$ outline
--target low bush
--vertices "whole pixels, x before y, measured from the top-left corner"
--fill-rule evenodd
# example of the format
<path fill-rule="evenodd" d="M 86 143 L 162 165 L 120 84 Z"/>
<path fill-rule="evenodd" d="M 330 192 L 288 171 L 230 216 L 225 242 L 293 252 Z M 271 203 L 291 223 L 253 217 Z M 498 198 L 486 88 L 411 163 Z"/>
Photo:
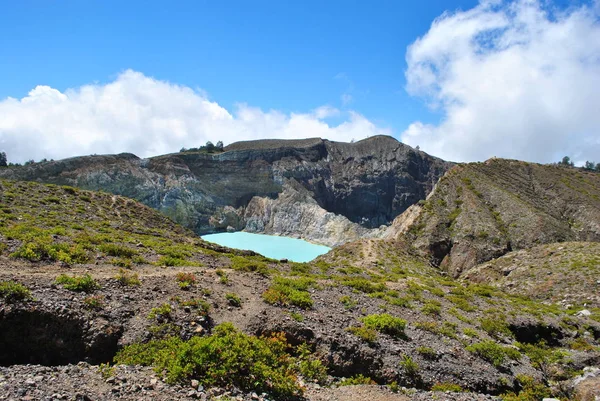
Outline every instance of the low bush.
<path fill-rule="evenodd" d="M 172 308 L 170 304 L 166 303 L 158 307 L 153 308 L 149 314 L 148 317 L 150 319 L 170 319 L 172 311 Z"/>
<path fill-rule="evenodd" d="M 420 370 L 419 366 L 410 356 L 406 355 L 405 354 L 399 364 L 403 369 L 408 377 L 413 378 L 413 379 L 419 376 L 419 370 Z"/>
<path fill-rule="evenodd" d="M 490 318 L 481 318 L 481 328 L 485 331 L 492 337 L 498 339 L 502 338 L 503 336 L 512 337 L 512 333 L 509 329 L 508 325 L 503 317 L 499 316 L 495 316 Z"/>
<path fill-rule="evenodd" d="M 241 307 L 242 302 L 241 299 L 237 294 L 233 293 L 227 293 L 225 296 L 226 299 L 231 306 L 240 307 Z"/>
<path fill-rule="evenodd" d="M 55 283 L 63 286 L 63 288 L 73 291 L 80 292 L 92 292 L 100 288 L 99 284 L 88 274 L 81 276 L 70 276 L 63 274 L 58 276 Z"/>
<path fill-rule="evenodd" d="M 340 383 L 339 381 L 338 386 L 359 385 L 373 385 L 377 384 L 374 380 L 369 377 L 364 376 L 361 374 L 359 374 L 349 378 L 344 378 Z"/>
<path fill-rule="evenodd" d="M 123 286 L 138 286 L 142 283 L 141 282 L 137 273 L 131 272 L 129 272 L 123 269 L 119 269 L 119 273 L 115 276 L 115 279 Z"/>
<path fill-rule="evenodd" d="M 94 310 L 100 310 L 104 308 L 105 304 L 104 297 L 100 295 L 94 295 L 86 297 L 83 301 L 84 305 L 87 309 Z"/>
<path fill-rule="evenodd" d="M 263 294 L 263 298 L 268 304 L 283 305 L 294 305 L 304 309 L 308 309 L 312 307 L 313 301 L 308 290 L 311 287 L 316 283 L 313 279 L 305 278 L 292 278 L 276 277 L 273 282 L 273 283 Z"/>
<path fill-rule="evenodd" d="M 197 279 L 195 275 L 193 273 L 179 272 L 176 276 L 176 280 L 178 283 L 179 287 L 186 290 L 188 289 L 196 283 Z"/>
<path fill-rule="evenodd" d="M 165 375 L 167 381 L 171 383 L 188 383 L 192 379 L 196 379 L 205 387 L 239 388 L 245 391 L 264 392 L 276 398 L 288 398 L 301 395 L 303 391 L 296 378 L 300 371 L 301 359 L 295 358 L 286 351 L 290 348 L 283 333 L 275 334 L 270 337 L 257 337 L 245 334 L 236 329 L 231 323 L 224 323 L 215 327 L 212 335 L 203 337 L 192 337 L 188 342 L 175 337 L 127 346 L 116 355 L 115 363 L 121 364 L 154 366 L 157 372 Z"/>
<path fill-rule="evenodd" d="M 491 340 L 483 341 L 479 343 L 473 344 L 467 347 L 467 351 L 471 352 L 479 356 L 483 359 L 491 363 L 497 367 L 501 366 L 508 357 L 512 359 L 519 359 L 521 355 L 518 350 L 510 347 L 504 347 Z"/>
<path fill-rule="evenodd" d="M 348 327 L 346 330 L 351 333 L 360 338 L 364 341 L 371 344 L 376 342 L 377 338 L 377 331 L 363 326 L 358 327 L 352 326 L 354 327 Z"/>
<path fill-rule="evenodd" d="M 404 329 L 406 325 L 406 321 L 400 318 L 394 317 L 386 313 L 382 314 L 374 314 L 366 316 L 361 319 L 366 328 L 372 329 L 392 336 L 400 337 L 404 336 Z"/>
<path fill-rule="evenodd" d="M 373 283 L 367 279 L 359 278 L 352 278 L 354 279 L 343 280 L 342 283 L 343 284 L 361 292 L 366 293 L 383 292 L 387 290 L 387 287 L 382 283 Z"/>
<path fill-rule="evenodd" d="M 432 386 L 431 391 L 448 392 L 446 391 L 453 392 L 464 392 L 464 390 L 460 385 L 452 383 L 437 383 Z"/>
<path fill-rule="evenodd" d="M 30 299 L 32 298 L 30 290 L 25 286 L 17 282 L 13 281 L 2 281 L 0 284 L 0 298 L 2 298 L 8 303 Z"/>
<path fill-rule="evenodd" d="M 99 248 L 101 252 L 105 253 L 110 256 L 130 258 L 138 254 L 138 252 L 131 248 L 116 244 L 108 243 L 106 244 L 102 244 Z"/>

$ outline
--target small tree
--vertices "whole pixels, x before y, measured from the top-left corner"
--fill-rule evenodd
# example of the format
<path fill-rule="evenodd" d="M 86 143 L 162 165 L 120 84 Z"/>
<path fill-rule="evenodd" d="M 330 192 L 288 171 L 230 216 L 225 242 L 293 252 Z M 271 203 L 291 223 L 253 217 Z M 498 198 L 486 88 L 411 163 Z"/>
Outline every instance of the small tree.
<path fill-rule="evenodd" d="M 223 151 L 223 142 L 221 141 L 217 141 L 216 145 L 215 146 L 216 150 L 219 151 Z"/>
<path fill-rule="evenodd" d="M 595 163 L 590 161 L 586 161 L 585 164 L 584 168 L 587 170 L 594 170 L 595 168 Z"/>
<path fill-rule="evenodd" d="M 564 156 L 562 159 L 562 161 L 558 163 L 564 166 L 573 167 L 574 165 L 574 164 L 571 160 L 569 156 Z"/>
<path fill-rule="evenodd" d="M 600 172 L 600 163 L 597 163 L 595 167 L 595 170 L 599 172 Z"/>
<path fill-rule="evenodd" d="M 205 147 L 205 148 L 208 153 L 212 153 L 215 149 L 215 148 L 214 144 L 210 141 L 207 141 Z"/>
<path fill-rule="evenodd" d="M 7 167 L 7 156 L 5 152 L 0 152 L 0 167 Z"/>

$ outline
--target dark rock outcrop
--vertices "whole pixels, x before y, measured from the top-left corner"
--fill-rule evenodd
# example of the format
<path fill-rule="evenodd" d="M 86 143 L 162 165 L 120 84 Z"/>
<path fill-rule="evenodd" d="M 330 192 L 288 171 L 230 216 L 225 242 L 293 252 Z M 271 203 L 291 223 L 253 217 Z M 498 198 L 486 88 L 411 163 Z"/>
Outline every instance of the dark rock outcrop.
<path fill-rule="evenodd" d="M 0 176 L 4 178 L 45 182 L 105 191 L 134 198 L 160 211 L 199 234 L 245 228 L 248 220 L 253 220 L 252 230 L 268 233 L 281 233 L 335 245 L 369 235 L 368 230 L 387 224 L 410 206 L 426 196 L 451 164 L 406 146 L 391 137 L 377 136 L 354 143 L 342 143 L 319 139 L 293 140 L 270 140 L 239 142 L 226 147 L 223 153 L 184 152 L 144 159 L 128 154 L 79 157 L 0 170 Z M 264 209 L 255 205 L 262 200 L 271 202 L 269 210 L 279 211 L 266 219 Z M 339 237 L 326 240 L 317 235 L 324 230 Z M 297 223 L 319 214 L 320 219 L 302 224 Z M 249 214 L 245 209 L 254 198 L 256 203 Z M 276 227 L 294 227 L 286 233 Z M 281 196 L 288 193 L 300 194 L 292 196 Z M 295 213 L 288 212 L 291 205 Z"/>

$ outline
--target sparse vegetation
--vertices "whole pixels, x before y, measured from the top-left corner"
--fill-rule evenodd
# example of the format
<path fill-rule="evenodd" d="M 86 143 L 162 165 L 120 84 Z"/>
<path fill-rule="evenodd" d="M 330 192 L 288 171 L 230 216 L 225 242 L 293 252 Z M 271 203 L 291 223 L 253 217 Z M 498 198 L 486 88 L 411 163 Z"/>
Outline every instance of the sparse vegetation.
<path fill-rule="evenodd" d="M 138 274 L 134 272 L 130 272 L 123 269 L 120 269 L 118 274 L 114 277 L 122 286 L 139 286 L 141 283 L 140 279 Z"/>
<path fill-rule="evenodd" d="M 267 303 L 277 305 L 294 305 L 304 309 L 312 308 L 313 302 L 308 289 L 315 285 L 315 280 L 308 278 L 293 278 L 275 277 L 272 285 L 267 289 L 263 295 L 263 298 Z"/>
<path fill-rule="evenodd" d="M 240 297 L 237 294 L 233 293 L 227 293 L 225 296 L 226 300 L 228 301 L 229 305 L 237 307 L 241 307 L 242 303 L 242 301 Z"/>
<path fill-rule="evenodd" d="M 60 285 L 69 290 L 79 292 L 85 292 L 89 293 L 101 288 L 99 285 L 88 273 L 82 276 L 70 276 L 63 274 L 56 278 L 55 282 Z"/>
<path fill-rule="evenodd" d="M 178 284 L 180 288 L 186 290 L 195 285 L 197 280 L 196 276 L 192 273 L 186 272 L 181 272 L 177 273 L 176 278 Z"/>
<path fill-rule="evenodd" d="M 406 321 L 400 318 L 394 317 L 386 313 L 382 314 L 377 314 L 369 315 L 361 319 L 366 328 L 378 331 L 392 336 L 399 337 L 404 337 L 404 329 L 406 325 Z"/>
<path fill-rule="evenodd" d="M 187 341 L 172 337 L 162 340 L 157 340 L 144 344 L 135 344 L 124 348 L 115 358 L 115 362 L 121 364 L 134 364 L 154 366 L 157 372 L 164 374 L 167 381 L 171 383 L 188 381 L 195 378 L 206 387 L 220 386 L 230 388 L 235 386 L 246 391 L 266 392 L 274 397 L 290 397 L 299 395 L 303 392 L 296 378 L 304 365 L 304 373 L 317 370 L 315 365 L 302 364 L 309 356 L 302 352 L 300 358 L 296 358 L 286 352 L 290 347 L 283 334 L 275 334 L 270 337 L 255 337 L 244 334 L 236 329 L 228 322 L 214 328 L 212 336 L 194 337 Z M 314 372 L 318 375 L 322 372 Z"/>
<path fill-rule="evenodd" d="M 20 301 L 27 300 L 32 298 L 30 290 L 24 285 L 14 281 L 0 281 L 0 298 L 2 298 L 8 303 Z"/>

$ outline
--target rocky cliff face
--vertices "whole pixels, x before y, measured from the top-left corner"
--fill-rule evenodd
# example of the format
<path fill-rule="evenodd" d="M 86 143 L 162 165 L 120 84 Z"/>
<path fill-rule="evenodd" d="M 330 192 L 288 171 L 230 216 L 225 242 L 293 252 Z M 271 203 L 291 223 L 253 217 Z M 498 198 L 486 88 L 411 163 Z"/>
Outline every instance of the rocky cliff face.
<path fill-rule="evenodd" d="M 417 248 L 431 257 L 433 263 L 449 271 L 452 275 L 457 276 L 479 264 L 501 256 L 513 250 L 526 249 L 541 244 L 569 241 L 600 241 L 600 174 L 577 169 L 529 163 L 512 160 L 492 159 L 485 162 L 455 166 L 440 181 L 427 199 L 397 218 L 386 235 L 393 238 L 407 233 Z"/>
<path fill-rule="evenodd" d="M 341 143 L 318 139 L 284 141 L 272 140 L 241 142 L 230 145 L 220 154 L 186 152 L 143 159 L 131 154 L 80 157 L 1 170 L 0 177 L 76 186 L 81 188 L 105 191 L 134 198 L 162 212 L 199 234 L 222 231 L 229 229 L 282 234 L 303 238 L 330 245 L 337 245 L 354 239 L 379 235 L 379 226 L 387 224 L 411 205 L 424 198 L 451 164 L 406 146 L 390 137 L 378 136 L 354 143 Z"/>

